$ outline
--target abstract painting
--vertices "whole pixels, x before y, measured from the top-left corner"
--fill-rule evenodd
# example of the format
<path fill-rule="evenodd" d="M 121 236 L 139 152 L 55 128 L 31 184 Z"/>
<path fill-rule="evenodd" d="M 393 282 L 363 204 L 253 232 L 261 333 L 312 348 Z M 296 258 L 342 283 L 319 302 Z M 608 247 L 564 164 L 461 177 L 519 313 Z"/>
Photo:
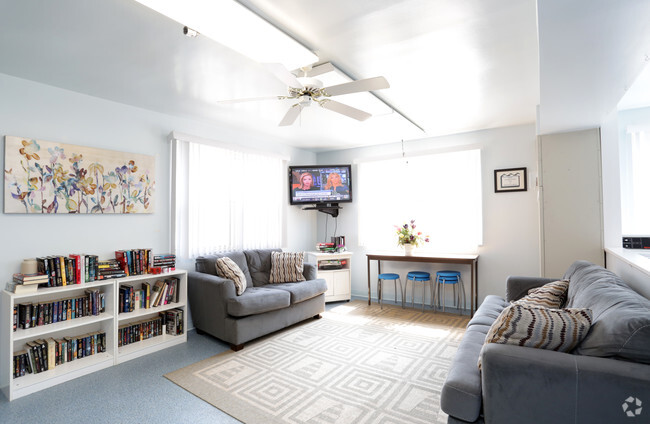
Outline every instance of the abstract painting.
<path fill-rule="evenodd" d="M 10 213 L 71 214 L 69 213 L 94 214 L 152 213 L 155 184 L 155 161 L 153 156 L 37 140 L 21 137 L 5 136 L 5 168 L 4 213 Z"/>

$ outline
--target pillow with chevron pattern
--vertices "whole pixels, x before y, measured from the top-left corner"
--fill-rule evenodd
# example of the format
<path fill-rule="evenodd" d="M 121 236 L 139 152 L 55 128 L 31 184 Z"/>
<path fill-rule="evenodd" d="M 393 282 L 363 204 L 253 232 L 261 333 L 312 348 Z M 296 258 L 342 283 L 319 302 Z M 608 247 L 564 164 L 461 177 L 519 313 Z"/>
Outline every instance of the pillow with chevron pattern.
<path fill-rule="evenodd" d="M 245 275 L 236 263 L 230 257 L 221 257 L 216 260 L 215 265 L 218 276 L 224 278 L 234 281 L 237 296 L 241 295 L 246 290 L 247 282 Z"/>
<path fill-rule="evenodd" d="M 571 309 L 553 309 L 517 304 L 512 304 L 504 309 L 491 326 L 484 343 L 497 343 L 551 350 L 563 352 L 570 352 L 585 338 L 592 324 L 592 309 L 575 308 Z M 481 354 L 477 365 L 481 368 Z"/>
<path fill-rule="evenodd" d="M 563 307 L 567 298 L 567 293 L 569 285 L 569 280 L 560 280 L 558 281 L 550 282 L 540 287 L 534 288 L 529 290 L 527 295 L 520 299 L 513 302 L 512 303 L 521 305 L 534 306 L 557 309 Z"/>
<path fill-rule="evenodd" d="M 269 283 L 280 283 L 306 281 L 303 275 L 304 252 L 295 253 L 291 252 L 274 252 L 271 253 L 271 269 L 269 279 Z"/>

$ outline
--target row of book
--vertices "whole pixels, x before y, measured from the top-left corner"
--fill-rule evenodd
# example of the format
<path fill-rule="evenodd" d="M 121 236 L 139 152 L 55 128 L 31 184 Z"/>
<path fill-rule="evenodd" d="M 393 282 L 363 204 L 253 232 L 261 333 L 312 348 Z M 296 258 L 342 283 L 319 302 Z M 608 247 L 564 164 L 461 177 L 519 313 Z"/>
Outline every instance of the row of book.
<path fill-rule="evenodd" d="M 56 287 L 95 281 L 97 278 L 97 273 L 98 258 L 96 255 L 76 254 L 71 254 L 67 256 L 58 255 L 36 258 L 38 270 L 39 274 L 47 276 L 47 287 Z"/>
<path fill-rule="evenodd" d="M 36 283 L 48 287 L 56 287 L 89 282 L 110 278 L 119 278 L 132 275 L 155 274 L 175 270 L 175 262 L 176 258 L 174 254 L 153 254 L 150 249 L 115 250 L 115 259 L 99 260 L 97 255 L 80 254 L 56 255 L 36 258 L 38 270 L 38 274 L 26 276 L 15 274 L 14 283 L 19 284 L 28 284 L 27 277 L 40 280 Z"/>
<path fill-rule="evenodd" d="M 99 353 L 106 351 L 106 332 L 94 332 L 73 337 L 65 337 L 57 339 L 52 338 L 35 340 L 26 343 L 25 349 L 13 353 L 13 377 L 16 378 L 29 374 L 35 374 L 53 369 L 59 365 Z"/>
<path fill-rule="evenodd" d="M 157 317 L 143 319 L 143 320 L 122 325 L 118 329 L 118 347 L 124 346 L 166 334 L 175 336 L 183 334 L 184 326 L 183 309 L 173 309 L 166 311 L 160 312 Z"/>
<path fill-rule="evenodd" d="M 18 328 L 22 329 L 26 329 L 35 327 L 88 316 L 98 315 L 105 311 L 105 294 L 98 289 L 85 290 L 83 295 L 35 303 L 23 303 L 14 305 L 13 316 L 13 331 L 17 331 Z"/>
<path fill-rule="evenodd" d="M 169 277 L 169 278 L 157 280 L 153 285 L 147 282 L 142 283 L 141 288 L 136 290 L 131 284 L 121 284 L 119 289 L 118 312 L 132 312 L 139 309 L 149 309 L 149 308 L 179 302 L 179 290 L 180 280 L 176 277 Z"/>
<path fill-rule="evenodd" d="M 151 273 L 150 268 L 153 264 L 153 259 L 151 249 L 133 249 L 131 250 L 119 250 L 115 251 L 115 258 L 119 263 L 121 267 L 127 276 L 147 274 Z"/>

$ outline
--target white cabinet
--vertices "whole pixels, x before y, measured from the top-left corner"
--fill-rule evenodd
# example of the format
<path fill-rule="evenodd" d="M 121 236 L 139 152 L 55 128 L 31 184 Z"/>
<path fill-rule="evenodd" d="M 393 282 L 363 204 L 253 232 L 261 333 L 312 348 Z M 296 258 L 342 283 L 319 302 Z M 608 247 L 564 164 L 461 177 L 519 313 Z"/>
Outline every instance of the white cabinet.
<path fill-rule="evenodd" d="M 308 252 L 308 262 L 315 263 L 318 265 L 318 278 L 323 278 L 327 283 L 328 289 L 325 295 L 325 302 L 351 300 L 351 272 L 350 265 L 352 252 L 332 253 Z"/>
<path fill-rule="evenodd" d="M 50 288 L 40 288 L 34 293 L 16 294 L 2 290 L 0 325 L 0 386 L 7 399 L 12 400 L 64 382 L 170 346 L 185 342 L 187 338 L 184 325 L 182 334 L 175 336 L 165 334 L 118 348 L 118 328 L 122 325 L 158 316 L 160 312 L 177 308 L 183 311 L 183 322 L 187 315 L 187 271 L 177 270 L 168 273 L 153 275 L 149 274 Z M 58 340 L 65 338 L 81 339 L 95 333 L 105 334 L 105 351 L 75 359 L 38 373 L 27 373 L 22 377 L 13 378 L 14 367 L 13 360 L 14 353 L 25 349 L 28 342 L 51 339 Z M 60 321 L 25 329 L 19 327 L 13 332 L 14 307 L 20 305 L 52 304 L 84 297 L 88 290 L 96 290 L 104 296 L 104 311 L 98 314 Z M 138 288 L 143 281 L 152 284 L 158 280 L 176 276 L 179 280 L 179 301 L 148 309 L 141 309 L 128 313 L 119 313 L 118 301 L 119 297 L 119 285 L 130 284 Z"/>

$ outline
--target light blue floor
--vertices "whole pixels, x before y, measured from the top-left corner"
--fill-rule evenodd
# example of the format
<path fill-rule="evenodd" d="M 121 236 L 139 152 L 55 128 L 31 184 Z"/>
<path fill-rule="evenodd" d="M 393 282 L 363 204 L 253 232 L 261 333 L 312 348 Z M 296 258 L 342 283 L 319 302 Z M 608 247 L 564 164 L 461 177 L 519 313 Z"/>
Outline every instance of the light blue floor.
<path fill-rule="evenodd" d="M 227 350 L 228 345 L 208 336 L 197 335 L 195 331 L 188 331 L 188 343 L 168 348 L 150 355 L 99 371 L 10 402 L 0 393 L 0 423 L 66 423 L 130 423 L 238 423 L 240 422 L 198 398 L 163 377 L 165 374 Z"/>

